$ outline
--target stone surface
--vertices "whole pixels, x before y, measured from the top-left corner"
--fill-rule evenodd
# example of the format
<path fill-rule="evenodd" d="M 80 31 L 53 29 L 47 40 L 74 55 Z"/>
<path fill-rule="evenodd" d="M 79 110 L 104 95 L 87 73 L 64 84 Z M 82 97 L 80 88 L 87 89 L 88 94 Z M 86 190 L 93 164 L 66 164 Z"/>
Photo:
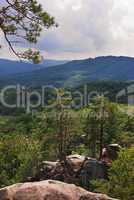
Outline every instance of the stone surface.
<path fill-rule="evenodd" d="M 48 180 L 47 181 L 37 182 L 30 183 L 18 184 L 0 189 L 0 200 L 115 200 L 103 194 L 97 194 L 89 192 L 81 188 L 71 184 L 68 184 L 56 181 Z"/>
<path fill-rule="evenodd" d="M 79 174 L 79 178 L 83 186 L 85 186 L 89 187 L 89 184 L 90 180 L 97 179 L 103 179 L 107 178 L 107 166 L 102 162 L 95 159 L 89 158 L 87 158 L 87 159 L 84 163 L 82 168 Z"/>
<path fill-rule="evenodd" d="M 109 156 L 111 160 L 116 160 L 118 158 L 118 154 L 121 149 L 121 146 L 118 144 L 112 144 L 107 147 L 108 155 Z"/>
<path fill-rule="evenodd" d="M 107 174 L 107 166 L 102 162 L 95 159 L 83 156 L 77 155 L 76 155 L 67 156 L 67 157 L 65 162 L 56 161 L 58 162 L 43 162 L 36 176 L 29 179 L 27 180 L 34 181 L 40 181 L 50 179 L 62 181 L 68 183 L 72 183 L 81 185 L 85 187 L 85 186 L 89 186 L 89 181 L 93 179 L 102 179 L 106 178 Z"/>

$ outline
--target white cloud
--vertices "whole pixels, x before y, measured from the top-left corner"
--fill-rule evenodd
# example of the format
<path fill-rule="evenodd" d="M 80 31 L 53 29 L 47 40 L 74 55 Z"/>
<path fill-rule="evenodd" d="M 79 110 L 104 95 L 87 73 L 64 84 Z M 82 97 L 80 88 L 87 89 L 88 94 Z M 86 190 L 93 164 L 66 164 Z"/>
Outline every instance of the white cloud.
<path fill-rule="evenodd" d="M 110 54 L 115 55 L 126 55 L 133 56 L 134 48 L 133 44 L 134 32 L 134 25 L 133 21 L 134 17 L 134 0 L 100 0 L 44 0 L 38 0 L 43 5 L 44 9 L 48 11 L 51 15 L 55 16 L 56 21 L 59 23 L 59 27 L 51 29 L 43 33 L 41 37 L 37 46 L 47 57 L 62 58 L 78 58 Z"/>

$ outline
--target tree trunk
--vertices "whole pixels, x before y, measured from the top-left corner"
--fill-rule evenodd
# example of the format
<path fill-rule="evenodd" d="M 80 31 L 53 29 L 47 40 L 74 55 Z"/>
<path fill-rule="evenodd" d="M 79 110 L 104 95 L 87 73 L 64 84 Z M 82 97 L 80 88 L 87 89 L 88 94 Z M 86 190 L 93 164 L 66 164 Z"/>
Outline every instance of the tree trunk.
<path fill-rule="evenodd" d="M 103 144 L 103 140 L 104 128 L 103 122 L 101 122 L 100 131 L 100 152 L 99 159 L 103 158 L 102 157 Z"/>

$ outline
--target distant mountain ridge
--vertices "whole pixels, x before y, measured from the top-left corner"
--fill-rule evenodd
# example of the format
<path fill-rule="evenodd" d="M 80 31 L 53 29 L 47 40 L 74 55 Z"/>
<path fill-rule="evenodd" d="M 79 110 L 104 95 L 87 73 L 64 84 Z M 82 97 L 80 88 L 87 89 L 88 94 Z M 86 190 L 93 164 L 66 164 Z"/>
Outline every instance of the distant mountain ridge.
<path fill-rule="evenodd" d="M 104 57 L 90 58 L 82 60 L 75 60 L 68 62 L 64 64 L 37 70 L 35 71 L 23 73 L 16 75 L 13 77 L 8 77 L 8 83 L 17 83 L 35 86 L 39 86 L 45 84 L 49 85 L 48 84 L 60 87 L 72 87 L 76 86 L 92 81 L 112 81 L 133 81 L 134 79 L 134 58 L 130 57 L 126 57 L 120 56 L 122 57 L 110 56 L 106 56 Z"/>
<path fill-rule="evenodd" d="M 39 64 L 38 65 L 30 63 L 30 62 L 19 61 L 3 59 L 0 59 L 0 77 L 3 76 L 12 75 L 20 73 L 29 72 L 41 69 L 52 66 L 59 65 L 66 63 L 68 61 L 52 60 L 46 59 L 45 61 L 45 59 Z"/>

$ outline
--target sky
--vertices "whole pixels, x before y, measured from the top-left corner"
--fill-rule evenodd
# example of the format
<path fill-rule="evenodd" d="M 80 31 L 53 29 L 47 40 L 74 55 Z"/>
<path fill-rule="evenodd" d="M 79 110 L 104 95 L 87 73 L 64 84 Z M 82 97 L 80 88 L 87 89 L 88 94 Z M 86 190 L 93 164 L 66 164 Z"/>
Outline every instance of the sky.
<path fill-rule="evenodd" d="M 44 9 L 54 16 L 56 21 L 60 26 L 57 28 L 52 28 L 48 30 L 43 31 L 42 35 L 38 42 L 34 47 L 40 50 L 42 54 L 45 58 L 54 59 L 80 59 L 92 57 L 110 55 L 123 56 L 134 56 L 134 0 L 37 0 L 42 4 Z M 4 48 L 0 50 L 0 57 L 8 58 L 12 59 L 16 59 L 9 50 L 8 47 L 4 47 Z M 0 35 L 0 43 L 3 43 L 4 40 L 1 33 Z M 19 49 L 23 48 L 20 45 Z"/>

